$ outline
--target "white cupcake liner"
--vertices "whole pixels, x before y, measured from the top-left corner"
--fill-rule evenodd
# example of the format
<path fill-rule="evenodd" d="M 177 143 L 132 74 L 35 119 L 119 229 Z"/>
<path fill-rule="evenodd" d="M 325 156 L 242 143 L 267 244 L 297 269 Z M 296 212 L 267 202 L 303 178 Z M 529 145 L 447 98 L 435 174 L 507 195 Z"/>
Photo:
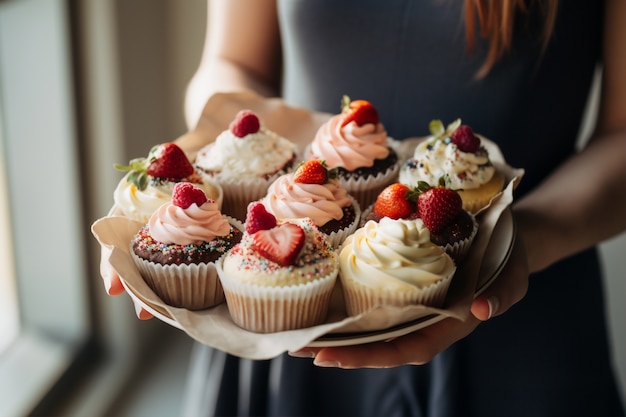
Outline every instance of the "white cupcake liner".
<path fill-rule="evenodd" d="M 355 316 L 378 306 L 388 306 L 403 307 L 411 305 L 423 305 L 436 308 L 442 308 L 455 271 L 450 274 L 439 281 L 423 288 L 417 288 L 413 291 L 407 291 L 403 292 L 399 291 L 387 290 L 384 288 L 372 288 L 364 285 L 353 279 L 340 274 L 340 278 L 347 312 L 349 316 Z"/>
<path fill-rule="evenodd" d="M 160 265 L 141 258 L 134 253 L 131 245 L 131 255 L 141 275 L 150 288 L 167 304 L 175 307 L 193 310 L 202 310 L 223 303 L 225 299 L 224 293 L 216 271 L 214 263 L 170 265 Z"/>
<path fill-rule="evenodd" d="M 130 254 L 143 279 L 148 285 L 165 303 L 174 307 L 185 308 L 191 310 L 203 310 L 225 302 L 225 297 L 214 263 L 209 263 L 170 265 L 162 265 L 141 258 L 134 253 L 132 240 L 130 246 Z M 244 228 L 243 224 L 236 219 L 224 215 L 232 226 L 243 232 Z"/>
<path fill-rule="evenodd" d="M 224 272 L 222 267 L 224 256 L 215 265 L 226 296 L 227 304 L 231 317 L 236 325 L 247 330 L 258 333 L 268 333 L 305 328 L 320 324 L 325 320 L 338 272 L 338 267 L 330 274 L 316 279 L 305 284 L 283 287 L 269 287 L 240 282 L 234 277 Z"/>

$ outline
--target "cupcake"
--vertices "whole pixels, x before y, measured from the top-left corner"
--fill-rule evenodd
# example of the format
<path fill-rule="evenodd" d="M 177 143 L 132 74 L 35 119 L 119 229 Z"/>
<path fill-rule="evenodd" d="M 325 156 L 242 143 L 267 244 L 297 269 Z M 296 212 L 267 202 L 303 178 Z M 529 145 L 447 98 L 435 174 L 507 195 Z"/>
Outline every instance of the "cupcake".
<path fill-rule="evenodd" d="M 334 116 L 319 128 L 313 140 L 307 148 L 306 159 L 320 159 L 325 161 L 329 168 L 337 168 L 340 183 L 359 203 L 361 207 L 367 207 L 384 187 L 396 180 L 401 163 L 393 146 L 394 140 L 389 138 L 383 125 L 379 120 L 376 108 L 369 102 L 365 100 L 350 101 L 348 97 L 344 96 L 342 104 L 342 112 Z"/>
<path fill-rule="evenodd" d="M 252 203 L 246 223 L 246 230 L 240 243 L 236 245 L 217 263 L 218 273 L 223 286 L 230 314 L 235 324 L 250 331 L 261 333 L 277 332 L 308 327 L 322 323 L 326 317 L 331 296 L 336 281 L 338 270 L 337 256 L 324 234 L 320 232 L 310 219 L 277 220 L 259 203 Z"/>
<path fill-rule="evenodd" d="M 423 181 L 433 186 L 437 185 L 440 177 L 447 176 L 448 180 L 448 187 L 458 191 L 463 201 L 463 208 L 475 214 L 488 205 L 493 197 L 502 191 L 505 181 L 504 175 L 496 169 L 490 160 L 488 152 L 481 142 L 481 138 L 473 133 L 472 128 L 464 124 L 458 119 L 446 128 L 438 119 L 430 123 L 431 137 L 417 145 L 413 157 L 407 160 L 402 167 L 399 174 L 399 182 L 415 187 L 418 181 Z"/>
<path fill-rule="evenodd" d="M 130 253 L 141 275 L 149 286 L 166 304 L 176 307 L 197 310 L 205 309 L 224 302 L 224 294 L 214 264 L 232 247 L 242 239 L 241 223 L 223 216 L 214 200 L 208 199 L 203 190 L 193 184 L 181 182 L 176 184 L 170 202 L 164 204 L 155 211 L 148 222 L 133 238 L 130 245 Z"/>
<path fill-rule="evenodd" d="M 237 115 L 227 130 L 223 131 L 214 142 L 207 145 L 198 152 L 195 161 L 195 166 L 202 172 L 204 177 L 211 179 L 220 184 L 224 191 L 223 212 L 240 220 L 245 221 L 246 208 L 249 203 L 257 200 L 264 196 L 268 187 L 275 178 L 291 170 L 296 159 L 296 147 L 294 143 L 261 125 L 260 121 L 256 114 L 249 110 L 242 110 Z"/>
<path fill-rule="evenodd" d="M 358 227 L 360 219 L 360 207 L 357 201 L 353 199 L 340 184 L 336 177 L 336 170 L 327 168 L 323 160 L 310 160 L 300 164 L 294 172 L 280 176 L 270 186 L 266 195 L 261 201 L 266 207 L 269 212 L 279 219 L 302 218 L 310 218 L 320 230 L 328 236 L 331 244 L 336 248 Z"/>
<path fill-rule="evenodd" d="M 418 304 L 433 307 L 442 307 L 450 284 L 456 270 L 454 262 L 441 247 L 431 242 L 430 233 L 423 223 L 421 219 L 411 220 L 383 218 L 379 222 L 369 221 L 346 239 L 339 254 L 340 276 L 347 311 L 350 316 L 357 315 L 378 306 L 392 306 L 401 307 Z"/>
<path fill-rule="evenodd" d="M 401 183 L 394 183 L 387 187 L 380 193 L 375 202 L 362 213 L 361 226 L 370 221 L 378 222 L 385 217 L 393 219 L 415 220 L 420 217 L 429 230 L 431 241 L 440 246 L 452 257 L 457 265 L 464 259 L 472 244 L 478 231 L 478 223 L 473 214 L 463 209 L 460 195 L 454 190 L 446 189 L 443 183 L 436 187 L 432 187 L 424 182 L 419 182 L 417 187 L 413 188 Z"/>
<path fill-rule="evenodd" d="M 116 163 L 115 168 L 128 173 L 121 179 L 114 191 L 114 200 L 116 208 L 125 216 L 145 224 L 150 217 L 161 205 L 170 201 L 174 187 L 179 182 L 190 182 L 201 188 L 207 196 L 221 206 L 223 197 L 221 187 L 213 181 L 203 179 L 196 171 L 183 152 L 176 144 L 170 142 L 153 146 L 147 158 L 139 158 L 132 160 L 127 167 Z"/>

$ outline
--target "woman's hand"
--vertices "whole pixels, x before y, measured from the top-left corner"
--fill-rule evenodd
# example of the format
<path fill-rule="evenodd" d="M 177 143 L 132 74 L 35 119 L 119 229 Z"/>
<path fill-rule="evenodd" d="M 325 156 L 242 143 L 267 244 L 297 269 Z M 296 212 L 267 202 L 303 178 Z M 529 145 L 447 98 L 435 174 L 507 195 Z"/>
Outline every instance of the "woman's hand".
<path fill-rule="evenodd" d="M 101 254 L 100 271 L 105 289 L 109 295 L 114 296 L 122 294 L 125 290 L 122 284 L 121 279 L 108 260 L 112 249 L 102 246 L 101 249 Z M 139 319 L 144 320 L 150 319 L 154 316 L 144 309 L 133 299 L 136 314 Z"/>
<path fill-rule="evenodd" d="M 299 357 L 314 357 L 314 364 L 325 367 L 356 368 L 384 368 L 410 364 L 421 365 L 427 363 L 454 343 L 468 335 L 483 321 L 503 313 L 525 296 L 528 286 L 528 268 L 525 250 L 521 238 L 517 237 L 510 259 L 498 278 L 480 296 L 475 299 L 471 307 L 472 314 L 465 321 L 449 318 L 410 334 L 387 341 L 353 346 L 318 348 L 306 348 L 290 354 Z"/>

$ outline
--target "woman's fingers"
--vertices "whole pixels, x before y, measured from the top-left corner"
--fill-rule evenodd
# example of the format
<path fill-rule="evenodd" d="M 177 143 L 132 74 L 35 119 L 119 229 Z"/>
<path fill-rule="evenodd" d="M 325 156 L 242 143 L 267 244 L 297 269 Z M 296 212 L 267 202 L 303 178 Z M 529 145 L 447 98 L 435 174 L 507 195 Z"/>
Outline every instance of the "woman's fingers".
<path fill-rule="evenodd" d="M 483 321 L 506 312 L 512 306 L 524 297 L 528 289 L 528 264 L 525 250 L 521 240 L 517 237 L 509 261 L 495 281 L 479 296 L 475 299 L 471 307 L 471 311 L 474 317 Z"/>

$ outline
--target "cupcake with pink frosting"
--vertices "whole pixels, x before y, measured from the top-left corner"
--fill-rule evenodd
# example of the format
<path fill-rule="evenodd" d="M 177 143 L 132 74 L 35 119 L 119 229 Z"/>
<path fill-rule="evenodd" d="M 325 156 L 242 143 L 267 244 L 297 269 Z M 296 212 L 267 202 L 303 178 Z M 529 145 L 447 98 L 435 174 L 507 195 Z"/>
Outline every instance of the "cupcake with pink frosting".
<path fill-rule="evenodd" d="M 154 292 L 167 304 L 176 307 L 197 310 L 209 308 L 226 301 L 214 264 L 233 246 L 241 240 L 243 225 L 235 220 L 222 215 L 215 201 L 207 198 L 203 190 L 190 183 L 177 183 L 174 188 L 171 201 L 161 205 L 133 238 L 131 242 L 130 253 L 141 275 Z"/>
<path fill-rule="evenodd" d="M 369 102 L 365 100 L 356 100 L 352 101 L 345 95 L 342 101 L 342 112 L 334 116 L 319 128 L 313 140 L 307 149 L 306 155 L 307 159 L 319 159 L 324 160 L 328 167 L 337 169 L 340 183 L 359 203 L 363 207 L 370 205 L 383 188 L 396 180 L 402 162 L 394 148 L 395 141 L 389 137 L 386 130 L 380 121 L 375 107 Z"/>
<path fill-rule="evenodd" d="M 310 160 L 300 164 L 294 172 L 280 176 L 270 186 L 266 195 L 261 201 L 268 211 L 279 219 L 310 218 L 322 233 L 327 235 L 331 244 L 338 248 L 348 235 L 354 232 L 359 225 L 361 212 L 359 204 L 341 185 L 336 176 L 336 169 L 329 169 L 322 160 Z"/>

